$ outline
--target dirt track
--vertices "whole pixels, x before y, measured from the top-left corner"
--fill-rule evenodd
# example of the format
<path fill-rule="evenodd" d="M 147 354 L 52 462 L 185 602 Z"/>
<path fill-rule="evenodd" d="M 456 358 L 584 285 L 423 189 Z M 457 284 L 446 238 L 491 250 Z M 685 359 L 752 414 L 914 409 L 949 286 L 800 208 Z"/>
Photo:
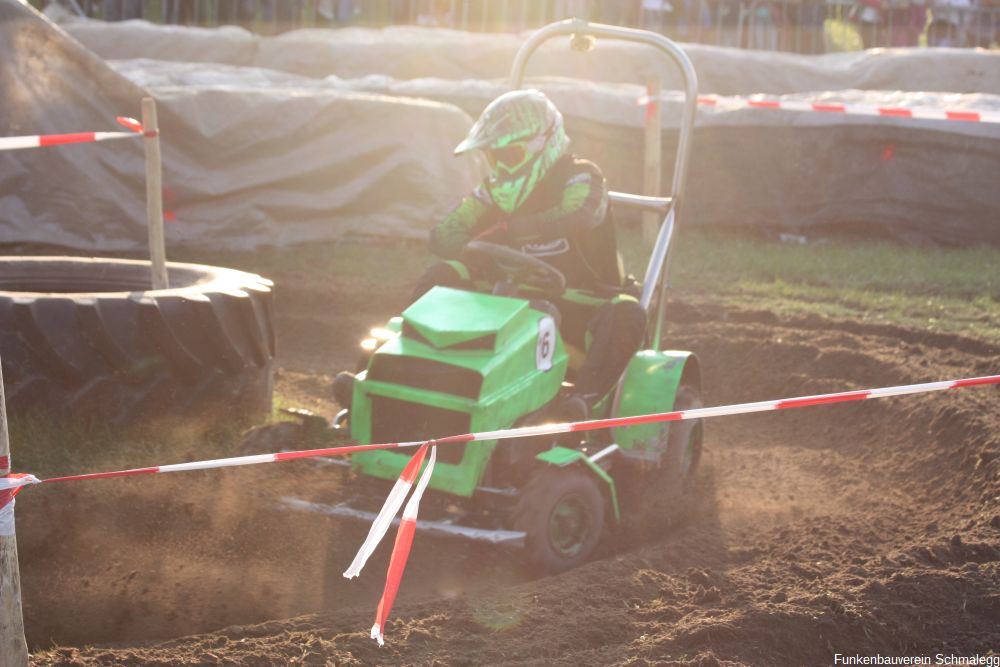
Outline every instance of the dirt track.
<path fill-rule="evenodd" d="M 558 577 L 533 580 L 518 567 L 512 554 L 419 536 L 382 649 L 367 637 L 383 581 L 388 545 L 352 583 L 339 576 L 363 538 L 364 528 L 276 509 L 273 499 L 283 494 L 336 495 L 334 475 L 302 463 L 35 490 L 25 495 L 17 507 L 27 630 L 32 646 L 107 644 L 113 648 L 58 649 L 36 664 L 460 664 L 796 665 L 831 664 L 833 654 L 983 654 L 1000 649 L 1000 421 L 995 388 L 976 388 L 938 394 L 711 420 L 706 426 L 706 449 L 699 487 L 679 522 L 647 522 L 601 552 L 595 561 Z M 996 373 L 1000 365 L 1000 349 L 981 342 L 853 322 L 779 318 L 770 312 L 726 311 L 710 303 L 676 303 L 672 311 L 671 346 L 696 350 L 703 360 L 707 405 Z M 348 353 L 327 357 L 327 349 L 358 336 L 366 325 L 391 311 L 391 302 L 375 308 L 331 293 L 286 300 L 280 313 L 283 370 L 278 390 L 329 411 L 331 403 L 317 398 L 334 370 L 352 362 Z M 308 314 L 351 310 L 347 320 Z"/>

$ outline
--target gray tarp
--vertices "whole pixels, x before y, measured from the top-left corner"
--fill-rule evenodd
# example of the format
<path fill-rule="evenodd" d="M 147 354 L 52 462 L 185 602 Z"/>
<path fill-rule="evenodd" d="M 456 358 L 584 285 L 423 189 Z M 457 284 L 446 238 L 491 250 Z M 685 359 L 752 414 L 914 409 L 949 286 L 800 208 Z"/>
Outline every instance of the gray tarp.
<path fill-rule="evenodd" d="M 472 122 L 459 108 L 431 101 L 335 89 L 309 91 L 245 86 L 235 89 L 155 88 L 163 146 L 165 207 L 174 219 L 166 225 L 167 242 L 218 248 L 243 248 L 335 238 L 349 232 L 384 235 L 416 235 L 443 215 L 478 180 L 472 158 L 452 158 L 451 149 L 466 133 Z M 49 243 L 96 251 L 140 250 L 145 247 L 144 162 L 141 139 L 0 152 L 0 242 Z M 116 115 L 138 115 L 143 88 L 129 81 L 22 3 L 0 0 L 0 136 L 122 129 L 113 122 Z"/>
<path fill-rule="evenodd" d="M 215 30 L 218 40 L 252 44 L 254 63 L 270 57 L 273 66 L 312 74 L 339 71 L 351 77 L 310 77 L 266 69 L 207 65 L 210 30 L 87 22 L 70 26 L 100 52 L 126 55 L 146 42 L 154 55 L 195 59 L 199 64 L 130 60 L 115 62 L 113 67 L 160 98 L 166 157 L 167 204 L 179 220 L 168 228 L 172 239 L 223 247 L 332 238 L 348 230 L 410 236 L 423 233 L 476 179 L 473 164 L 450 157 L 450 150 L 469 124 L 453 106 L 414 102 L 415 97 L 451 103 L 474 115 L 503 88 L 503 78 L 520 38 L 412 28 L 299 32 L 275 38 L 257 38 L 238 30 Z M 1000 195 L 994 185 L 1000 169 L 1000 126 L 739 109 L 700 111 L 687 196 L 686 221 L 702 224 L 765 224 L 804 232 L 820 225 L 959 243 L 982 241 L 1000 243 Z M 703 80 L 722 82 L 713 90 L 733 93 L 722 85 L 771 86 L 772 93 L 803 86 L 809 81 L 867 86 L 1000 90 L 994 54 L 922 51 L 809 58 L 690 47 Z M 638 191 L 643 110 L 636 103 L 643 90 L 635 85 L 545 79 L 538 82 L 564 110 L 576 151 L 601 163 L 615 189 Z M 567 74 L 573 58 L 595 69 L 595 78 L 638 79 L 651 56 L 629 45 L 615 51 L 610 44 L 585 55 L 568 52 L 564 44 L 545 49 L 529 71 Z M 797 94 L 793 98 L 998 109 L 997 94 L 963 95 L 846 90 L 835 93 Z M 80 247 L 100 247 L 62 213 L 49 214 L 50 203 L 34 194 L 31 207 Z M 141 222 L 132 223 L 130 234 L 114 235 L 115 219 L 96 217 L 85 233 L 99 235 L 105 245 L 141 238 Z M 676 133 L 677 103 L 665 103 L 665 182 L 669 182 Z M 73 69 L 65 78 L 96 98 L 97 92 L 85 73 Z M 134 182 L 142 161 L 129 176 L 108 167 L 106 175 Z M 141 193 L 136 190 L 129 211 L 141 221 Z M 245 53 L 242 47 L 216 45 L 214 53 Z M 18 222 L 17 237 L 36 225 Z M 407 78 L 437 69 L 436 78 Z M 13 185 L 0 175 L 0 193 Z M 454 80 L 470 74 L 497 78 Z M 396 75 L 359 75 L 387 70 Z"/>
<path fill-rule="evenodd" d="M 523 43 L 525 35 L 487 34 L 404 26 L 381 29 L 299 30 L 272 37 L 256 37 L 239 28 L 229 27 L 217 30 L 163 26 L 137 21 L 107 24 L 99 21 L 79 21 L 65 24 L 68 32 L 105 59 L 147 58 L 261 67 L 316 78 L 332 75 L 350 79 L 379 73 L 400 80 L 431 77 L 459 80 L 507 78 L 517 48 Z M 697 71 L 702 93 L 728 94 L 781 94 L 852 89 L 869 90 L 937 91 L 1000 94 L 1000 52 L 966 49 L 898 49 L 806 56 L 796 54 L 731 49 L 695 44 L 683 45 Z M 569 52 L 563 40 L 551 40 L 533 58 L 528 73 L 611 82 L 644 80 L 649 74 L 660 73 L 666 88 L 679 88 L 676 73 L 661 55 L 645 46 L 601 39 L 590 53 Z"/>
<path fill-rule="evenodd" d="M 966 243 L 984 240 L 1000 244 L 1000 226 L 994 223 L 1000 207 L 1000 192 L 993 186 L 1000 171 L 1000 125 L 835 115 L 727 107 L 699 109 L 685 221 L 717 225 L 770 225 L 805 233 L 816 226 L 846 228 L 906 238 L 928 238 L 950 243 Z M 334 77 L 318 80 L 262 69 L 198 65 L 144 60 L 113 62 L 116 69 L 138 83 L 156 90 L 237 90 L 263 85 L 303 91 L 348 90 L 427 98 L 455 104 L 474 116 L 505 87 L 500 81 L 425 79 L 398 81 L 381 75 L 349 80 Z M 643 109 L 635 103 L 645 90 L 634 84 L 605 84 L 556 79 L 534 80 L 565 112 L 574 150 L 601 163 L 613 189 L 637 192 L 641 189 Z M 893 106 L 921 106 L 1000 111 L 1000 96 L 856 91 L 787 96 L 783 99 Z M 662 108 L 665 139 L 663 188 L 669 187 L 680 107 L 680 95 L 668 93 Z"/>
<path fill-rule="evenodd" d="M 881 118 L 754 109 L 717 107 L 699 109 L 686 196 L 685 222 L 700 224 L 770 226 L 809 234 L 817 227 L 959 244 L 984 241 L 1000 245 L 1000 190 L 995 186 L 1000 175 L 1000 124 Z M 642 192 L 643 109 L 635 104 L 645 89 L 635 85 L 584 84 L 564 81 L 537 81 L 561 109 L 567 110 L 567 126 L 577 151 L 602 165 L 613 189 Z M 782 99 L 882 106 L 909 106 L 1000 111 L 999 95 L 885 92 L 852 90 L 834 93 L 786 95 Z M 485 82 L 410 81 L 390 82 L 369 78 L 359 83 L 364 89 L 433 98 L 458 105 L 475 116 L 504 86 Z M 663 105 L 662 122 L 664 128 L 663 193 L 670 187 L 680 113 L 680 94 L 671 94 Z"/>
<path fill-rule="evenodd" d="M 115 145 L 115 156 L 109 160 L 109 149 L 93 145 L 0 152 L 0 241 L 45 241 L 84 248 L 115 250 L 139 247 L 145 232 L 138 222 L 144 196 L 142 147 L 131 139 Z M 0 135 L 10 136 L 121 129 L 114 121 L 116 115 L 136 115 L 143 90 L 109 68 L 102 60 L 38 18 L 27 8 L 9 0 L 0 3 Z"/>

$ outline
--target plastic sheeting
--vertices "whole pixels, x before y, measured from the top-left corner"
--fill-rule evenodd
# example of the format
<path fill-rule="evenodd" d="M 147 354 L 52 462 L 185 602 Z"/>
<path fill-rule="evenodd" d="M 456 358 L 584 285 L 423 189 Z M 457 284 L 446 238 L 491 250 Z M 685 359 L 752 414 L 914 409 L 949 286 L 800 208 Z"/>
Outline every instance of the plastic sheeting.
<path fill-rule="evenodd" d="M 236 249 L 336 238 L 348 233 L 420 236 L 474 186 L 479 174 L 473 158 L 454 158 L 450 152 L 471 127 L 471 119 L 458 108 L 436 102 L 335 89 L 308 91 L 259 84 L 226 89 L 161 86 L 155 88 L 163 150 L 163 176 L 167 243 Z M 47 243 L 94 251 L 132 251 L 146 248 L 144 164 L 142 140 L 0 152 L 0 243 Z M 145 87 L 131 83 L 21 2 L 0 0 L 0 134 L 13 135 L 117 129 L 116 115 L 137 115 Z"/>
<path fill-rule="evenodd" d="M 805 234 L 845 231 L 916 241 L 931 240 L 947 244 L 1000 243 L 1000 193 L 995 184 L 1000 171 L 1000 124 L 862 117 L 759 109 L 730 109 L 722 108 L 699 108 L 685 202 L 684 223 L 717 225 L 754 225 Z M 552 80 L 535 82 L 565 113 L 574 151 L 601 163 L 613 189 L 641 193 L 644 109 L 635 103 L 646 91 L 635 85 L 583 84 Z M 1000 110 L 1000 95 L 849 91 L 833 93 L 787 95 L 783 99 L 881 106 L 923 106 L 953 109 Z M 504 90 L 502 85 L 480 82 L 409 81 L 391 82 L 370 77 L 357 83 L 369 90 L 434 98 L 456 104 L 474 116 L 495 96 Z M 682 97 L 672 93 L 663 104 L 664 147 L 662 192 L 670 191 Z"/>
<path fill-rule="evenodd" d="M 994 223 L 1000 200 L 994 181 L 1000 170 L 1000 125 L 891 118 L 876 118 L 744 108 L 728 109 L 723 106 L 699 109 L 684 221 L 696 224 L 769 226 L 808 235 L 816 228 L 848 230 L 912 240 L 931 239 L 946 243 L 1000 242 L 1000 228 Z M 422 79 L 399 81 L 381 75 L 349 80 L 334 77 L 318 80 L 260 69 L 134 60 L 112 63 L 121 72 L 143 86 L 236 90 L 265 82 L 310 94 L 331 89 L 428 98 L 457 105 L 473 116 L 506 87 L 501 81 Z M 644 109 L 636 103 L 646 90 L 638 85 L 589 83 L 562 79 L 537 79 L 532 83 L 545 91 L 565 113 L 574 151 L 601 163 L 613 189 L 636 192 L 641 190 Z M 882 106 L 923 106 L 953 109 L 1000 110 L 1000 96 L 868 91 L 855 90 L 813 95 L 788 95 L 782 99 Z M 664 95 L 661 120 L 664 127 L 663 192 L 671 183 L 681 97 L 674 92 Z"/>
<path fill-rule="evenodd" d="M 112 65 L 134 83 L 112 76 L 101 62 L 72 44 L 63 44 L 54 65 L 46 65 L 49 87 L 5 84 L 35 109 L 69 91 L 101 110 L 83 127 L 50 126 L 12 131 L 103 129 L 97 123 L 123 112 L 120 106 L 105 104 L 105 90 L 122 87 L 130 111 L 138 85 L 152 90 L 158 98 L 164 136 L 166 204 L 177 220 L 168 226 L 168 240 L 228 248 L 332 238 L 349 231 L 398 236 L 421 236 L 477 179 L 477 166 L 450 153 L 470 124 L 456 106 L 473 116 L 501 91 L 520 37 L 410 28 L 298 32 L 262 39 L 238 31 L 84 22 L 67 26 L 99 52 L 126 55 L 137 52 L 194 60 L 196 64 L 130 59 Z M 1000 242 L 996 217 L 1000 201 L 994 178 L 1000 171 L 1000 126 L 748 109 L 701 109 L 685 202 L 684 223 L 767 225 L 806 234 L 819 227 L 949 243 Z M 775 92 L 819 87 L 854 88 L 838 92 L 793 94 L 794 99 L 985 109 L 1000 107 L 999 54 L 968 51 L 916 51 L 805 57 L 689 46 L 705 92 Z M 638 192 L 641 178 L 643 87 L 600 80 L 642 80 L 657 55 L 637 46 L 599 43 L 594 51 L 583 55 L 554 42 L 533 59 L 529 71 L 597 78 L 593 83 L 554 78 L 536 81 L 564 110 L 575 151 L 602 164 L 613 189 Z M 16 240 L 50 240 L 85 248 L 132 248 L 144 243 L 140 145 L 112 153 L 103 147 L 40 150 L 100 151 L 98 179 L 82 190 L 52 198 L 44 166 L 13 181 L 0 171 L 0 192 L 19 192 L 0 200 L 0 221 Z M 679 106 L 674 95 L 664 105 L 664 185 L 670 182 Z M 66 189 L 95 157 L 94 153 L 52 173 Z M 205 64 L 229 55 L 245 64 L 249 47 L 255 64 L 267 61 L 274 69 Z M 990 94 L 899 92 L 909 88 L 994 91 Z M 100 72 L 105 89 L 95 85 L 91 70 Z M 23 51 L 11 50 L 15 61 L 23 60 Z M 875 85 L 895 91 L 861 90 Z M 0 165 L 14 164 L 1 154 Z"/>
<path fill-rule="evenodd" d="M 138 222 L 144 214 L 143 155 L 139 140 L 0 153 L 0 242 L 48 242 L 84 248 L 121 250 L 138 247 L 145 243 L 144 226 Z M 0 133 L 9 136 L 123 129 L 114 122 L 117 115 L 137 115 L 143 90 L 115 72 L 99 58 L 37 17 L 31 9 L 10 0 L 0 2 Z M 83 221 L 77 211 L 86 212 Z"/>
<path fill-rule="evenodd" d="M 205 28 L 155 24 L 142 20 L 132 20 L 110 23 L 97 20 L 88 20 L 62 13 L 55 18 L 66 22 L 62 25 L 68 33 L 86 47 L 104 59 L 130 59 L 139 57 L 173 61 L 194 62 L 211 62 L 242 66 L 253 66 L 258 49 L 259 38 L 244 28 L 236 26 L 225 26 L 218 28 Z"/>
<path fill-rule="evenodd" d="M 469 33 L 460 31 L 402 26 L 380 29 L 298 30 L 271 37 L 257 37 L 232 26 L 214 30 L 155 25 L 140 21 L 105 24 L 99 21 L 78 21 L 65 24 L 68 32 L 105 59 L 151 58 L 187 62 L 206 62 L 267 68 L 319 79 L 332 74 L 348 80 L 378 73 L 399 80 L 433 77 L 449 80 L 508 78 L 514 55 L 527 35 Z M 898 49 L 806 56 L 796 54 L 722 48 L 697 44 L 683 45 L 698 74 L 701 92 L 725 95 L 754 94 L 783 94 L 852 89 L 869 90 L 934 91 L 1000 94 L 1000 52 L 968 49 Z M 665 88 L 680 88 L 679 77 L 671 64 L 648 46 L 600 39 L 593 50 L 583 54 L 567 50 L 565 40 L 555 39 L 543 45 L 533 57 L 528 73 L 608 82 L 641 81 L 653 73 L 663 78 Z"/>

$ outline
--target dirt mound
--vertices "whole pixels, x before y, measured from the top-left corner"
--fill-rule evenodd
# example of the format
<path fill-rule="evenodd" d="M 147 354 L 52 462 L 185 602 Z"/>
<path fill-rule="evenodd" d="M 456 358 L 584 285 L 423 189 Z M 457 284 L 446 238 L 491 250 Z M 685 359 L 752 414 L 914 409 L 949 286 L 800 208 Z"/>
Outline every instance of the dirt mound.
<path fill-rule="evenodd" d="M 830 664 L 834 654 L 986 654 L 1000 645 L 1000 427 L 994 387 L 709 420 L 700 482 L 683 518 L 605 545 L 597 560 L 557 577 L 533 580 L 516 564 L 516 554 L 419 536 L 382 649 L 368 638 L 388 556 L 385 544 L 358 581 L 341 578 L 366 528 L 279 509 L 275 498 L 290 493 L 321 498 L 338 493 L 331 473 L 304 463 L 32 491 L 18 507 L 27 626 L 31 645 L 102 643 L 109 648 L 56 648 L 35 661 L 45 665 L 146 664 L 612 664 L 649 665 Z M 779 317 L 770 312 L 726 311 L 711 304 L 674 303 L 671 345 L 697 351 L 703 362 L 707 405 L 988 374 L 1000 367 L 1000 349 L 981 342 L 862 323 Z M 285 394 L 311 391 L 325 380 L 292 359 L 279 379 Z M 211 633 L 157 643 L 190 632 Z"/>

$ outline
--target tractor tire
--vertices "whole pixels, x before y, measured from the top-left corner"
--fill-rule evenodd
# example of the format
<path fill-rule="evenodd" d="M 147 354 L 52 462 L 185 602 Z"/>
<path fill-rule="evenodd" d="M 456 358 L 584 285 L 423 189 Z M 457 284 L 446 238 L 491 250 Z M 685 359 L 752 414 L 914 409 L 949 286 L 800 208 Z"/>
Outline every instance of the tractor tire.
<path fill-rule="evenodd" d="M 526 553 L 529 565 L 545 574 L 555 574 L 577 567 L 588 559 L 600 541 L 604 528 L 605 500 L 594 476 L 577 467 L 544 469 L 525 489 L 519 502 L 513 527 L 526 533 Z"/>
<path fill-rule="evenodd" d="M 614 472 L 622 510 L 622 531 L 616 537 L 616 549 L 633 548 L 665 535 L 696 515 L 695 504 L 698 498 L 694 483 L 702 452 L 702 420 L 682 420 L 662 424 L 658 443 L 661 453 L 659 466 L 652 468 L 647 466 L 628 468 Z M 688 410 L 703 407 L 697 387 L 681 384 L 676 393 L 673 410 Z"/>
<path fill-rule="evenodd" d="M 271 409 L 275 345 L 271 281 L 249 273 L 203 265 L 167 263 L 169 289 L 151 290 L 149 261 L 70 257 L 0 257 L 0 353 L 8 407 L 12 413 L 37 413 L 120 424 L 169 415 L 191 415 L 215 408 L 227 416 L 249 417 Z"/>
<path fill-rule="evenodd" d="M 687 492 L 690 488 L 697 471 L 702 452 L 702 419 L 670 422 L 666 450 L 663 456 L 662 468 L 663 472 L 662 478 L 670 496 L 676 496 Z M 697 409 L 703 407 L 699 391 L 691 385 L 681 385 L 677 390 L 673 411 Z"/>
<path fill-rule="evenodd" d="M 236 451 L 235 456 L 245 456 L 280 452 L 285 449 L 304 449 L 307 441 L 306 427 L 302 423 L 292 422 L 277 422 L 252 428 L 245 432 L 240 444 Z"/>

